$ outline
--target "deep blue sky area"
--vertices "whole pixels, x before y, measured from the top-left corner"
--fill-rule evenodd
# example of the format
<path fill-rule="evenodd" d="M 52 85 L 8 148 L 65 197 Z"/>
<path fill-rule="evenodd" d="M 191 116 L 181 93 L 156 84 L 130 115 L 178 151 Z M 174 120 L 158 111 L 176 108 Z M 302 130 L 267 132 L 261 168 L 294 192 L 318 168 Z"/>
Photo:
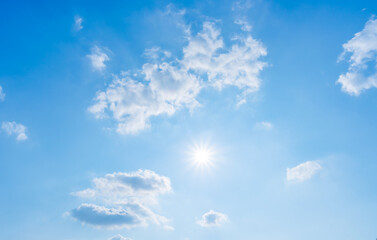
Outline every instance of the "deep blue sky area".
<path fill-rule="evenodd" d="M 0 239 L 61 240 L 133 240 L 153 239 L 182 240 L 233 239 L 284 240 L 377 239 L 377 158 L 377 18 L 377 1 L 272 1 L 266 0 L 200 1 L 21 1 L 0 1 Z"/>

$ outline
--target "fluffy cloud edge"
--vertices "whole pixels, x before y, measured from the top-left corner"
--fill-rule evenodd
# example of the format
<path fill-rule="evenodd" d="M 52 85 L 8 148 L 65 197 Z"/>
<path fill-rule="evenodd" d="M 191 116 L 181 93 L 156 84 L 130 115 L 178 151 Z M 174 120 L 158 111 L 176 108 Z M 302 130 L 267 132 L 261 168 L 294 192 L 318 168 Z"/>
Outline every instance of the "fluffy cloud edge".
<path fill-rule="evenodd" d="M 336 83 L 340 84 L 343 91 L 350 95 L 357 96 L 361 94 L 365 90 L 377 87 L 377 71 L 375 71 L 377 58 L 377 19 L 373 17 L 367 21 L 362 31 L 355 34 L 354 37 L 343 45 L 343 53 L 340 55 L 339 60 L 345 59 L 346 55 L 350 55 L 348 60 L 349 64 L 347 72 L 340 75 Z M 368 69 L 373 69 L 373 73 L 368 73 Z M 374 66 L 372 67 L 367 65 L 369 64 Z"/>
<path fill-rule="evenodd" d="M 223 225 L 224 223 L 228 221 L 228 217 L 226 214 L 210 210 L 202 215 L 201 219 L 196 222 L 199 225 L 203 227 L 219 227 Z"/>
<path fill-rule="evenodd" d="M 286 173 L 286 180 L 289 182 L 301 182 L 306 181 L 312 178 L 318 171 L 322 169 L 322 166 L 316 161 L 309 161 L 302 163 L 292 168 L 287 168 Z"/>
<path fill-rule="evenodd" d="M 10 122 L 6 121 L 4 121 L 1 126 L 4 131 L 10 136 L 15 136 L 17 141 L 24 141 L 28 139 L 28 135 L 27 137 L 26 132 L 27 128 L 24 125 L 17 123 L 14 121 Z"/>
<path fill-rule="evenodd" d="M 103 49 L 96 45 L 92 47 L 91 52 L 91 53 L 87 55 L 87 58 L 89 58 L 91 65 L 93 69 L 102 72 L 106 67 L 105 61 L 106 62 L 110 60 L 109 56 L 105 53 Z"/>
<path fill-rule="evenodd" d="M 70 215 L 77 220 L 83 223 L 99 228 L 114 229 L 131 228 L 139 226 L 148 226 L 150 223 L 161 226 L 167 230 L 175 230 L 169 224 L 170 220 L 163 216 L 157 214 L 150 208 L 158 203 L 157 196 L 172 192 L 172 190 L 169 178 L 160 175 L 150 170 L 137 170 L 139 171 L 129 173 L 119 172 L 105 175 L 104 177 L 95 178 L 92 180 L 93 184 L 93 188 L 88 188 L 82 191 L 70 193 L 78 197 L 84 198 L 102 203 L 106 206 L 95 205 L 97 204 L 84 203 L 75 209 L 71 210 Z"/>

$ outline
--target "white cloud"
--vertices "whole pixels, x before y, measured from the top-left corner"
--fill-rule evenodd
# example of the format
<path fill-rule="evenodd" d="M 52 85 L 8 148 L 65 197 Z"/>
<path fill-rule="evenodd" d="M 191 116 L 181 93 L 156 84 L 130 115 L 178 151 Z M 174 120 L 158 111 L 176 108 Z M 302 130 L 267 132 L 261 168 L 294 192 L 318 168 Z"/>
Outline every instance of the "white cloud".
<path fill-rule="evenodd" d="M 17 123 L 13 121 L 14 122 L 2 122 L 2 129 L 9 135 L 15 135 L 17 141 L 23 141 L 27 139 L 28 138 L 26 134 L 26 128 L 24 125 L 20 124 Z"/>
<path fill-rule="evenodd" d="M 127 173 L 120 172 L 108 174 L 100 178 L 94 178 L 92 181 L 93 187 L 72 194 L 80 197 L 100 199 L 108 203 L 120 203 L 136 201 L 136 202 L 151 203 L 157 202 L 156 201 L 157 196 L 163 194 L 171 192 L 172 190 L 169 177 L 161 176 L 150 170 L 139 170 L 135 172 Z"/>
<path fill-rule="evenodd" d="M 72 194 L 79 197 L 95 200 L 110 206 L 115 206 L 112 208 L 108 208 L 91 204 L 83 204 L 79 207 L 71 211 L 71 215 L 76 219 L 84 223 L 103 228 L 129 228 L 137 226 L 146 226 L 150 223 L 158 225 L 162 225 L 164 229 L 171 229 L 172 227 L 168 225 L 169 220 L 165 217 L 159 215 L 152 211 L 150 207 L 158 203 L 157 196 L 168 193 L 172 191 L 169 178 L 161 176 L 150 170 L 138 170 L 140 171 L 129 173 L 118 173 L 108 174 L 101 178 L 97 178 L 93 179 L 93 187 Z"/>
<path fill-rule="evenodd" d="M 246 18 L 237 18 L 234 23 L 240 25 L 242 30 L 246 32 L 250 32 L 252 28 L 252 26 L 244 19 Z"/>
<path fill-rule="evenodd" d="M 256 122 L 255 127 L 258 129 L 270 130 L 274 127 L 272 123 L 271 122 L 263 121 L 262 121 L 257 123 Z"/>
<path fill-rule="evenodd" d="M 365 25 L 364 29 L 360 32 L 356 33 L 353 38 L 343 45 L 344 50 L 339 59 L 344 59 L 346 55 L 350 54 L 348 72 L 339 76 L 337 83 L 342 84 L 342 90 L 351 95 L 359 95 L 362 91 L 373 87 L 377 87 L 377 73 L 376 69 L 377 53 L 377 19 L 371 18 Z"/>
<path fill-rule="evenodd" d="M 3 91 L 2 86 L 0 86 L 0 101 L 4 101 L 5 97 L 5 93 Z"/>
<path fill-rule="evenodd" d="M 93 105 L 88 110 L 98 118 L 110 115 L 117 123 L 117 131 L 122 134 L 135 134 L 142 130 L 150 127 L 150 117 L 165 115 L 172 115 L 181 108 L 187 108 L 191 110 L 200 105 L 196 98 L 200 91 L 205 87 L 214 87 L 220 90 L 228 86 L 233 86 L 241 90 L 238 103 L 245 103 L 248 94 L 259 90 L 260 84 L 259 73 L 267 64 L 258 59 L 267 54 L 265 47 L 258 41 L 254 39 L 250 35 L 233 37 L 234 44 L 226 48 L 219 29 L 213 22 L 204 22 L 202 30 L 196 36 L 187 35 L 188 43 L 183 49 L 183 58 L 166 61 L 170 55 L 158 48 L 153 48 L 146 51 L 145 55 L 153 59 L 155 63 L 145 63 L 140 70 L 141 74 L 116 76 L 113 81 L 106 90 L 98 92 Z"/>
<path fill-rule="evenodd" d="M 76 32 L 80 31 L 83 27 L 82 25 L 83 19 L 79 16 L 78 15 L 74 17 L 74 29 Z"/>
<path fill-rule="evenodd" d="M 142 225 L 142 220 L 137 215 L 122 208 L 107 208 L 102 206 L 98 206 L 93 204 L 81 204 L 78 208 L 71 210 L 71 216 L 83 223 L 92 225 L 97 227 L 114 229 L 115 228 L 130 228 L 138 225 Z"/>
<path fill-rule="evenodd" d="M 107 54 L 103 52 L 104 51 L 97 46 L 94 46 L 91 50 L 91 54 L 86 56 L 90 59 L 93 68 L 96 70 L 101 71 L 105 69 L 106 67 L 106 66 L 105 62 L 110 60 L 110 59 Z"/>
<path fill-rule="evenodd" d="M 117 235 L 112 237 L 107 240 L 133 240 L 131 238 L 125 237 L 119 234 Z"/>
<path fill-rule="evenodd" d="M 227 215 L 224 214 L 219 212 L 216 212 L 212 210 L 208 211 L 209 212 L 204 213 L 201 220 L 197 221 L 197 225 L 198 224 L 203 227 L 209 227 L 220 226 L 225 223 L 228 219 Z"/>
<path fill-rule="evenodd" d="M 287 181 L 292 182 L 301 182 L 307 180 L 311 178 L 322 168 L 320 164 L 318 162 L 314 161 L 307 161 L 295 167 L 291 168 L 287 168 L 286 177 Z"/>

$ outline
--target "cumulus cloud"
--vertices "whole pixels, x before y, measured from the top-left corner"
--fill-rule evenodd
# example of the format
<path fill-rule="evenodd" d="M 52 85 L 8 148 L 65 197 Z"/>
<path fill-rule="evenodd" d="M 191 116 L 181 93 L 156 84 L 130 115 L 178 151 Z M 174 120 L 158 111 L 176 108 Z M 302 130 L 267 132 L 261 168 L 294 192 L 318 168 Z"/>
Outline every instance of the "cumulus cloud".
<path fill-rule="evenodd" d="M 225 223 L 228 219 L 227 215 L 224 214 L 219 212 L 216 212 L 212 210 L 209 211 L 203 214 L 202 219 L 197 221 L 197 225 L 198 224 L 203 227 L 209 227 L 220 226 Z"/>
<path fill-rule="evenodd" d="M 137 170 L 139 171 L 128 173 L 121 172 L 108 174 L 100 178 L 94 178 L 92 181 L 94 187 L 73 193 L 74 195 L 85 198 L 89 198 L 100 199 L 109 203 L 120 203 L 136 201 L 136 202 L 151 203 L 156 202 L 156 196 L 167 193 L 172 191 L 170 180 L 169 177 L 161 176 L 150 170 Z"/>
<path fill-rule="evenodd" d="M 142 224 L 142 220 L 138 218 L 138 216 L 121 208 L 107 208 L 102 206 L 98 206 L 93 204 L 81 204 L 78 208 L 71 210 L 71 215 L 78 220 L 85 223 L 99 227 L 120 228 L 124 227 L 129 228 L 133 226 L 140 225 Z"/>
<path fill-rule="evenodd" d="M 320 164 L 318 162 L 314 161 L 308 161 L 303 163 L 302 163 L 295 167 L 291 168 L 287 168 L 286 177 L 287 181 L 292 182 L 301 182 L 307 180 L 311 178 L 322 168 Z"/>
<path fill-rule="evenodd" d="M 348 72 L 340 75 L 336 83 L 342 84 L 342 90 L 351 95 L 359 95 L 362 91 L 373 87 L 377 87 L 377 73 L 376 69 L 377 53 L 377 19 L 371 18 L 365 25 L 363 30 L 355 34 L 353 38 L 343 45 L 344 50 L 339 59 L 342 60 L 347 56 L 349 56 L 349 63 Z"/>
<path fill-rule="evenodd" d="M 158 204 L 157 197 L 162 194 L 168 193 L 172 191 L 169 178 L 161 176 L 150 170 L 138 170 L 140 171 L 129 173 L 122 173 L 122 172 L 104 175 L 105 177 L 93 179 L 93 187 L 77 192 L 72 193 L 73 195 L 84 198 L 98 201 L 113 207 L 109 208 L 92 204 L 83 204 L 77 208 L 71 211 L 71 216 L 84 223 L 103 228 L 129 228 L 137 226 L 146 226 L 150 223 L 161 225 L 166 229 L 173 228 L 168 225 L 169 220 L 165 217 L 157 214 L 151 210 L 150 206 Z"/>
<path fill-rule="evenodd" d="M 172 116 L 178 109 L 185 108 L 191 110 L 200 105 L 196 98 L 202 89 L 206 87 L 213 87 L 219 90 L 229 86 L 237 87 L 242 92 L 238 97 L 240 103 L 246 103 L 246 95 L 259 90 L 261 82 L 258 74 L 267 64 L 258 59 L 267 54 L 266 48 L 249 34 L 243 36 L 239 35 L 232 38 L 233 44 L 229 47 L 225 46 L 220 30 L 214 22 L 205 22 L 201 31 L 194 35 L 187 33 L 187 45 L 182 49 L 183 55 L 181 59 L 173 59 L 168 61 L 169 54 L 159 48 L 148 49 L 145 53 L 147 57 L 154 59 L 153 63 L 145 63 L 139 73 L 116 76 L 106 90 L 98 92 L 93 105 L 88 110 L 98 118 L 102 118 L 110 115 L 117 123 L 117 132 L 124 134 L 135 134 L 142 130 L 150 127 L 150 117 L 165 115 Z"/>
<path fill-rule="evenodd" d="M 107 240 L 133 240 L 131 238 L 125 237 L 119 234 L 117 235 L 112 237 Z"/>
<path fill-rule="evenodd" d="M 11 121 L 13 122 L 2 122 L 2 129 L 9 135 L 16 136 L 16 140 L 19 141 L 23 141 L 27 139 L 28 138 L 26 134 L 26 128 L 24 125 L 16 123 L 17 122 Z"/>
<path fill-rule="evenodd" d="M 4 101 L 5 97 L 5 93 L 3 91 L 2 86 L 0 86 L 0 101 Z"/>
<path fill-rule="evenodd" d="M 110 59 L 106 53 L 100 48 L 98 46 L 94 46 L 91 50 L 91 54 L 90 54 L 86 56 L 90 59 L 93 69 L 100 71 L 104 70 L 106 67 L 106 66 L 105 62 L 110 60 Z"/>
<path fill-rule="evenodd" d="M 74 17 L 74 27 L 73 27 L 76 32 L 80 31 L 83 27 L 82 25 L 83 19 L 79 16 L 78 15 Z"/>

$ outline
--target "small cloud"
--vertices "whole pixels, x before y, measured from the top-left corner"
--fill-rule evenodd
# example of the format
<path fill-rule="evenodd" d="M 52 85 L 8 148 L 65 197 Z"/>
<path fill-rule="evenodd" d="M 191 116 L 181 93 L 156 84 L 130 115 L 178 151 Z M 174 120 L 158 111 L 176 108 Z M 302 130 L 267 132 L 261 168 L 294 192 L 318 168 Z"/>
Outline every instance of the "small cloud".
<path fill-rule="evenodd" d="M 0 86 L 0 101 L 4 101 L 5 97 L 5 93 L 3 91 L 2 86 Z"/>
<path fill-rule="evenodd" d="M 175 230 L 174 227 L 173 227 L 169 225 L 165 225 L 162 227 L 166 230 L 170 231 L 174 231 Z"/>
<path fill-rule="evenodd" d="M 295 167 L 291 168 L 287 168 L 286 177 L 286 178 L 288 182 L 302 182 L 311 178 L 321 169 L 322 169 L 321 165 L 316 161 L 309 161 L 302 163 Z"/>
<path fill-rule="evenodd" d="M 91 54 L 86 56 L 90 59 L 93 68 L 96 70 L 101 71 L 105 69 L 106 67 L 106 66 L 105 62 L 110 60 L 110 59 L 107 54 L 103 52 L 104 51 L 97 46 L 94 46 L 91 50 Z"/>
<path fill-rule="evenodd" d="M 252 28 L 252 26 L 247 22 L 245 18 L 237 18 L 234 22 L 235 24 L 240 25 L 242 30 L 246 32 L 250 32 Z"/>
<path fill-rule="evenodd" d="M 274 127 L 272 123 L 266 121 L 262 121 L 260 122 L 259 122 L 255 124 L 255 128 L 259 129 L 270 130 Z"/>
<path fill-rule="evenodd" d="M 83 28 L 82 24 L 83 20 L 80 16 L 76 15 L 74 18 L 74 29 L 77 33 L 78 32 Z"/>
<path fill-rule="evenodd" d="M 167 230 L 173 230 L 173 227 L 169 226 L 169 221 L 166 217 L 156 214 L 150 207 L 158 204 L 158 196 L 172 191 L 169 177 L 161 176 L 150 170 L 140 170 L 135 172 L 127 173 L 120 172 L 106 175 L 103 177 L 93 179 L 93 187 L 78 192 L 72 193 L 72 195 L 98 202 L 102 202 L 105 206 L 84 203 L 70 212 L 71 216 L 81 222 L 87 224 L 100 228 L 112 229 L 129 228 L 140 226 L 148 226 L 150 223 L 161 226 Z"/>
<path fill-rule="evenodd" d="M 102 228 L 114 229 L 119 228 L 130 228 L 142 224 L 142 220 L 135 214 L 131 212 L 125 210 L 121 208 L 107 208 L 102 206 L 98 206 L 93 204 L 82 204 L 78 208 L 71 210 L 71 216 L 83 223 L 91 225 Z"/>
<path fill-rule="evenodd" d="M 14 135 L 16 136 L 16 140 L 19 141 L 23 141 L 27 139 L 28 138 L 25 132 L 26 132 L 26 128 L 24 125 L 20 124 L 17 123 L 13 121 L 14 122 L 2 122 L 2 128 L 9 136 Z"/>
<path fill-rule="evenodd" d="M 107 240 L 133 240 L 131 238 L 125 237 L 119 234 L 117 235 L 112 237 Z"/>
<path fill-rule="evenodd" d="M 164 51 L 159 47 L 151 47 L 153 48 L 145 49 L 144 54 L 145 57 L 151 59 L 155 60 L 160 59 L 169 58 L 171 55 L 172 54 L 168 51 Z"/>
<path fill-rule="evenodd" d="M 138 171 L 129 173 L 119 172 L 105 175 L 104 177 L 93 179 L 93 188 L 89 188 L 72 194 L 76 196 L 91 199 L 102 199 L 107 202 L 120 202 L 126 200 L 132 201 L 137 200 L 138 202 L 151 203 L 155 203 L 158 195 L 168 193 L 172 191 L 170 180 L 169 177 L 161 176 L 154 172 L 149 170 L 138 170 Z"/>
<path fill-rule="evenodd" d="M 198 224 L 203 227 L 212 227 L 216 226 L 216 227 L 220 226 L 224 223 L 228 221 L 228 216 L 222 213 L 216 212 L 212 210 L 211 210 L 202 215 L 202 219 L 197 221 L 197 225 Z"/>
<path fill-rule="evenodd" d="M 237 1 L 232 4 L 232 11 L 244 11 L 250 9 L 253 5 L 251 1 L 249 0 L 239 0 L 241 1 Z"/>

